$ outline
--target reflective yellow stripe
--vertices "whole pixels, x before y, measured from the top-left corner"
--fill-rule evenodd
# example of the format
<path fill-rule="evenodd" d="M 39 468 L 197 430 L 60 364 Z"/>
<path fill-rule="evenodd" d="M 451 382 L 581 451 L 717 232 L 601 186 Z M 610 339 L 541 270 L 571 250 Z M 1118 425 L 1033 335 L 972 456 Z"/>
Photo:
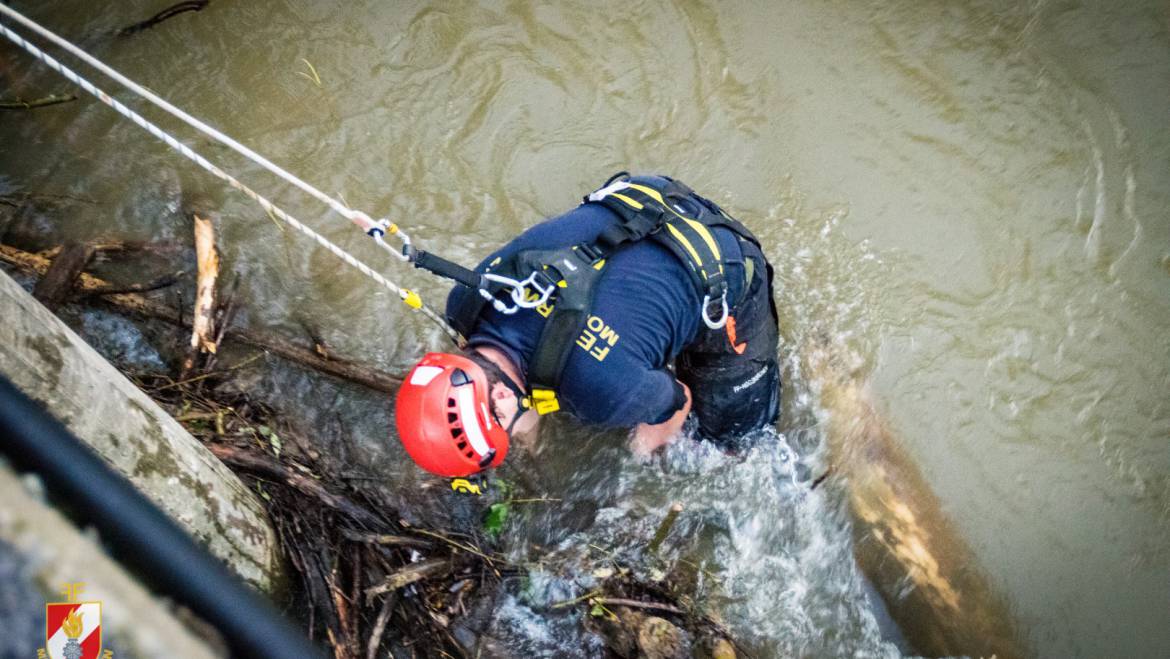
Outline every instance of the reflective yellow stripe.
<path fill-rule="evenodd" d="M 680 242 L 695 261 L 699 267 L 697 268 L 706 280 L 706 274 L 702 269 L 703 261 L 693 246 L 680 231 L 671 224 L 667 222 L 666 226 L 678 242 Z"/>
<path fill-rule="evenodd" d="M 656 190 L 647 186 L 636 184 L 630 184 L 629 187 L 640 191 L 648 195 L 656 200 L 661 204 L 666 205 L 660 193 Z"/>
<path fill-rule="evenodd" d="M 638 184 L 630 184 L 631 188 L 638 190 L 653 198 L 678 217 L 686 221 L 703 239 L 711 251 L 722 273 L 721 254 L 718 245 L 713 236 L 705 225 L 682 215 L 666 203 L 660 193 L 656 190 L 650 187 Z"/>
<path fill-rule="evenodd" d="M 641 210 L 643 208 L 643 204 L 627 196 L 618 193 L 614 193 L 610 196 L 616 197 L 637 210 Z"/>
<path fill-rule="evenodd" d="M 699 222 L 688 218 L 684 218 L 688 223 L 703 239 L 711 251 L 718 266 L 722 274 L 721 254 L 717 243 L 714 237 L 706 226 Z"/>
<path fill-rule="evenodd" d="M 651 197 L 672 213 L 689 224 L 702 238 L 710 250 L 721 274 L 723 271 L 721 254 L 717 241 L 706 226 L 699 222 L 681 214 L 665 202 L 659 191 L 648 186 L 632 183 L 628 186 Z M 697 263 L 701 272 L 703 262 L 692 244 L 674 227 L 666 223 L 671 232 L 687 250 Z M 644 206 L 624 195 L 613 192 L 613 196 L 619 197 L 628 204 L 640 210 Z"/>

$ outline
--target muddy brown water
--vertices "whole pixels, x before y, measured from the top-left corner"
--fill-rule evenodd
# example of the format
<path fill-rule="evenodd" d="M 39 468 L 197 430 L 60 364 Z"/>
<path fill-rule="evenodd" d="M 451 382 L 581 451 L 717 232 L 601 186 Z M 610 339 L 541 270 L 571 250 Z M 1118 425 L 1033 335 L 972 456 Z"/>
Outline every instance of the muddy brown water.
<path fill-rule="evenodd" d="M 468 263 L 540 218 L 565 210 L 616 169 L 671 172 L 724 204 L 759 233 L 777 266 L 787 377 L 782 441 L 741 463 L 685 443 L 654 464 L 638 465 L 621 450 L 621 437 L 554 423 L 534 457 L 518 454 L 512 477 L 544 493 L 584 504 L 517 513 L 508 536 L 515 552 L 538 540 L 566 554 L 592 543 L 614 551 L 646 541 L 671 500 L 688 505 L 676 551 L 705 566 L 699 587 L 734 629 L 767 656 L 896 655 L 878 632 L 848 554 L 846 522 L 833 502 L 806 495 L 800 480 L 819 467 L 818 397 L 798 365 L 809 336 L 828 337 L 851 354 L 884 413 L 996 586 L 1005 594 L 1035 654 L 1042 657 L 1165 656 L 1170 653 L 1170 57 L 1170 9 L 1165 2 L 600 2 L 216 2 L 127 39 L 110 35 L 171 3 L 74 1 L 13 4 L 155 91 L 356 207 L 398 219 L 421 244 Z M 435 328 L 234 194 L 92 99 L 33 111 L 0 113 L 0 188 L 81 198 L 64 213 L 22 214 L 19 220 L 60 235 L 184 238 L 183 200 L 198 195 L 220 208 L 226 264 L 241 273 L 249 322 L 296 333 L 306 317 L 337 350 L 403 372 L 422 350 L 445 347 Z M 192 144 L 346 247 L 440 306 L 446 286 L 386 260 L 342 221 L 223 149 L 179 129 Z M 559 570 L 534 580 L 500 609 L 498 636 L 539 654 L 590 650 L 563 618 L 541 613 L 540 601 L 576 592 L 590 577 Z M 348 414 L 388 480 L 413 489 L 425 484 L 385 436 L 386 404 L 347 389 L 296 379 L 288 394 L 303 405 Z M 5 44 L 0 47 L 0 97 L 36 98 L 69 87 Z"/>

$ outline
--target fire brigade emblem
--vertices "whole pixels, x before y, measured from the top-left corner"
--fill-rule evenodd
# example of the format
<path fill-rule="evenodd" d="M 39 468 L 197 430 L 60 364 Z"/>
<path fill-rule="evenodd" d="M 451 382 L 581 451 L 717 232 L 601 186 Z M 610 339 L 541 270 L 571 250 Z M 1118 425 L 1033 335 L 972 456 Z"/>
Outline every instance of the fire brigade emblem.
<path fill-rule="evenodd" d="M 38 651 L 38 658 L 43 659 L 110 659 L 112 652 L 108 651 L 102 655 L 101 623 L 101 603 L 96 601 L 77 601 L 77 597 L 82 589 L 83 584 L 70 583 L 61 592 L 66 596 L 67 602 L 46 603 L 46 628 L 45 648 Z"/>

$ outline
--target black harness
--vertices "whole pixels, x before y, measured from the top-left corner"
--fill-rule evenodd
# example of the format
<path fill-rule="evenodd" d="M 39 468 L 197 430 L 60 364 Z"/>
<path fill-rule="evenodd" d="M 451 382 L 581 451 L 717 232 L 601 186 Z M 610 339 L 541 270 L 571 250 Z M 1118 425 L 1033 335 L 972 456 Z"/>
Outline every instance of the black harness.
<path fill-rule="evenodd" d="M 527 372 L 530 403 L 541 415 L 560 409 L 556 395 L 566 362 L 590 315 L 596 288 L 607 258 L 627 245 L 649 238 L 660 243 L 686 265 L 692 282 L 703 301 L 700 315 L 711 330 L 723 327 L 728 318 L 727 283 L 724 258 L 711 229 L 721 226 L 759 247 L 759 240 L 741 223 L 724 212 L 718 205 L 704 198 L 679 181 L 663 176 L 635 176 L 622 172 L 610 178 L 603 187 L 585 197 L 583 203 L 599 203 L 621 218 L 593 239 L 566 248 L 525 250 L 489 264 L 482 275 L 495 275 L 512 280 L 531 282 L 530 298 L 545 297 L 549 313 Z M 466 301 L 447 318 L 454 329 L 469 338 L 488 303 L 501 309 L 501 302 L 514 293 L 501 283 L 488 282 L 487 293 L 465 296 Z"/>

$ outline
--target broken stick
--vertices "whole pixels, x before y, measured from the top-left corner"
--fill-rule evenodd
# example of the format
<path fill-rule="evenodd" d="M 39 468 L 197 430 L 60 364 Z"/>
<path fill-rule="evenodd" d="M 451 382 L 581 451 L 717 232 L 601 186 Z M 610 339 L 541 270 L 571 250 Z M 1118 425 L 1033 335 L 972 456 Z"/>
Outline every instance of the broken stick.
<path fill-rule="evenodd" d="M 183 366 L 181 377 L 186 378 L 194 368 L 200 354 L 207 353 L 215 355 L 217 348 L 214 325 L 216 297 L 216 286 L 219 270 L 219 258 L 215 243 L 214 225 L 211 220 L 193 214 L 197 269 L 197 288 L 192 327 L 190 350 Z"/>

